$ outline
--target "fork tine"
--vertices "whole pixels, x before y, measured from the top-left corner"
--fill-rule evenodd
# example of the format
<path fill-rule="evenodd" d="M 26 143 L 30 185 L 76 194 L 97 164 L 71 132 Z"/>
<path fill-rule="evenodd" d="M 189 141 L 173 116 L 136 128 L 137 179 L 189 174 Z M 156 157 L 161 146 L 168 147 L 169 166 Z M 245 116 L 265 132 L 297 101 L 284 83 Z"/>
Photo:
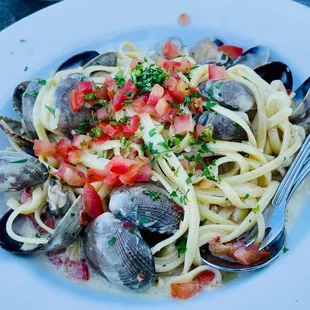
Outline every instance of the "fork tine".
<path fill-rule="evenodd" d="M 253 227 L 248 231 L 247 231 L 240 236 L 235 240 L 240 241 L 241 241 L 245 243 L 246 245 L 247 246 L 249 242 L 251 242 L 254 237 L 254 241 L 258 232 L 258 228 L 256 224 L 254 227 Z"/>
<path fill-rule="evenodd" d="M 282 232 L 283 230 L 283 225 L 277 225 L 277 226 L 272 228 L 268 227 L 269 228 L 269 232 L 265 237 L 259 248 L 259 252 L 260 251 L 264 249 L 273 243 L 278 237 Z"/>

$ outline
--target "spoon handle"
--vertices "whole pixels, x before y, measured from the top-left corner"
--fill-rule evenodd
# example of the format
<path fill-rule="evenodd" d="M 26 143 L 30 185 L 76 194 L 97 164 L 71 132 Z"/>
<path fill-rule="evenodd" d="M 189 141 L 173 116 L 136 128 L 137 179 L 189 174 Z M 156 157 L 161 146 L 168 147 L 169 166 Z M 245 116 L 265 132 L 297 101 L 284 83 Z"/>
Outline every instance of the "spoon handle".
<path fill-rule="evenodd" d="M 309 134 L 302 146 L 292 164 L 285 175 L 280 184 L 274 197 L 272 201 L 272 205 L 275 206 L 280 205 L 284 202 L 286 202 L 289 194 L 298 176 L 310 154 L 310 136 Z"/>
<path fill-rule="evenodd" d="M 271 228 L 271 230 L 265 238 L 260 246 L 259 250 L 263 249 L 273 242 L 277 237 L 284 229 L 285 215 L 285 209 L 288 202 L 292 195 L 298 187 L 308 174 L 310 171 L 310 158 L 307 158 L 307 160 L 299 174 L 295 180 L 293 187 L 289 191 L 286 196 L 288 198 L 282 200 L 279 205 L 274 206 L 273 203 L 270 208 L 267 208 L 264 212 L 265 226 Z"/>

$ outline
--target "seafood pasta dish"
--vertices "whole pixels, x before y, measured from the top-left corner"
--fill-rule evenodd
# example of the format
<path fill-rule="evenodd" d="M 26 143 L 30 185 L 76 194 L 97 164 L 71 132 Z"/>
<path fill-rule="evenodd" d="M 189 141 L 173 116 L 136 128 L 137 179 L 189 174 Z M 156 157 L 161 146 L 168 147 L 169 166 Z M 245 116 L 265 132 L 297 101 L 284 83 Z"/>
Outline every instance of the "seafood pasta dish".
<path fill-rule="evenodd" d="M 69 58 L 48 78 L 39 78 L 19 84 L 14 91 L 13 105 L 21 120 L 0 116 L 0 125 L 12 146 L 0 152 L 0 191 L 14 192 L 7 200 L 8 211 L 0 218 L 0 245 L 4 250 L 17 253 L 45 253 L 47 259 L 71 277 L 83 282 L 97 274 L 105 281 L 123 290 L 144 293 L 157 286 L 164 287 L 175 299 L 187 299 L 201 291 L 219 287 L 222 283 L 221 271 L 202 263 L 201 250 L 206 248 L 214 255 L 230 261 L 249 266 L 270 256 L 270 249 L 258 250 L 265 235 L 265 224 L 262 212 L 267 208 L 278 186 L 308 133 L 308 103 L 309 79 L 293 93 L 292 73 L 287 65 L 278 61 L 270 61 L 269 48 L 260 44 L 244 52 L 241 47 L 229 45 L 214 37 L 203 38 L 190 47 L 186 47 L 179 37 L 171 37 L 146 50 L 139 49 L 131 42 L 123 42 L 118 49 L 102 52 L 86 51 Z M 255 241 L 249 247 L 237 238 L 255 226 L 259 229 Z"/>

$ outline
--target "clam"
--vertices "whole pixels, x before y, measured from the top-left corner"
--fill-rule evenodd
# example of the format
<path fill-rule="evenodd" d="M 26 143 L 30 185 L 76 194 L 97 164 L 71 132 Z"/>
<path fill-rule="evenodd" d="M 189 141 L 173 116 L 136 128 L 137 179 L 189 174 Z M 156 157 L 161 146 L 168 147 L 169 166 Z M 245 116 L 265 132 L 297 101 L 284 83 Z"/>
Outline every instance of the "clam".
<path fill-rule="evenodd" d="M 221 105 L 229 109 L 242 111 L 246 112 L 253 109 L 256 105 L 254 96 L 251 90 L 245 85 L 237 81 L 231 80 L 210 80 L 203 82 L 198 85 L 198 91 L 201 96 L 210 100 L 218 102 Z"/>
<path fill-rule="evenodd" d="M 213 138 L 218 140 L 233 141 L 244 141 L 248 140 L 247 133 L 242 127 L 235 123 L 230 119 L 224 116 L 213 111 L 206 111 L 202 113 L 197 115 L 196 114 L 195 119 L 196 123 L 200 124 L 206 127 L 211 134 Z M 249 123 L 248 117 L 246 113 L 242 112 L 234 112 L 242 117 L 245 121 Z"/>
<path fill-rule="evenodd" d="M 24 81 L 26 82 L 22 82 L 15 87 L 13 94 L 13 107 L 16 112 L 21 116 L 23 116 L 23 108 L 22 103 L 23 95 L 25 92 L 30 82 L 31 81 Z"/>
<path fill-rule="evenodd" d="M 86 51 L 81 53 L 80 53 L 73 56 L 68 59 L 60 65 L 56 71 L 56 72 L 66 70 L 75 68 L 80 67 L 82 67 L 88 63 L 100 54 L 96 51 Z"/>
<path fill-rule="evenodd" d="M 70 136 L 73 129 L 84 129 L 79 125 L 82 121 L 91 119 L 91 110 L 85 107 L 84 107 L 77 113 L 72 113 L 70 106 L 70 95 L 71 91 L 78 88 L 78 82 L 88 80 L 86 76 L 80 73 L 72 73 L 64 76 L 58 83 L 55 87 L 53 94 L 53 107 L 59 111 L 59 116 L 58 131 L 62 134 L 66 136 Z"/>
<path fill-rule="evenodd" d="M 155 60 L 159 57 L 164 57 L 162 58 L 170 59 L 174 58 L 183 53 L 184 47 L 182 40 L 178 37 L 174 36 L 173 37 L 169 37 L 168 39 L 157 42 L 153 47 L 149 49 L 148 54 L 150 58 Z M 177 47 L 178 55 L 174 55 L 174 57 L 170 57 L 166 55 L 164 55 L 164 46 L 166 42 L 170 42 L 173 44 Z"/>
<path fill-rule="evenodd" d="M 0 116 L 0 127 L 8 137 L 26 152 L 31 155 L 33 155 L 33 140 L 25 135 L 23 129 L 22 123 L 19 121 L 4 116 Z"/>
<path fill-rule="evenodd" d="M 28 187 L 33 187 L 39 185 L 43 183 L 47 180 L 49 173 L 45 165 L 35 158 L 22 153 L 15 152 L 11 151 L 0 151 L 0 191 L 19 191 L 24 189 Z"/>
<path fill-rule="evenodd" d="M 96 65 L 112 67 L 116 66 L 117 62 L 117 54 L 114 52 L 105 52 L 107 53 L 100 54 L 96 57 L 94 58 L 84 65 L 84 68 L 88 68 L 87 67 Z"/>
<path fill-rule="evenodd" d="M 281 62 L 277 61 L 273 62 L 270 62 L 258 67 L 254 70 L 257 74 L 267 82 L 270 83 L 275 80 L 281 80 L 284 85 L 285 88 L 291 90 L 293 89 L 293 77 L 290 68 L 285 64 Z"/>
<path fill-rule="evenodd" d="M 260 45 L 253 47 L 248 50 L 245 52 L 239 57 L 233 60 L 229 61 L 225 67 L 227 69 L 235 65 L 240 64 L 245 65 L 253 69 L 254 69 L 267 63 L 269 59 L 270 55 L 270 51 L 269 48 L 263 45 Z"/>
<path fill-rule="evenodd" d="M 9 217 L 13 211 L 11 209 L 4 213 L 0 219 L 0 247 L 9 252 L 22 253 L 31 253 L 34 251 L 48 251 L 64 249 L 70 246 L 78 238 L 82 228 L 79 215 L 84 205 L 80 195 L 75 201 L 67 212 L 57 225 L 53 234 L 48 237 L 49 241 L 45 244 L 34 245 L 15 241 L 8 234 L 6 228 L 6 224 Z M 24 237 L 35 238 L 38 232 L 34 228 L 28 216 L 26 215 L 19 214 L 13 223 L 12 229 L 17 234 Z"/>
<path fill-rule="evenodd" d="M 195 59 L 195 61 L 199 64 L 206 64 L 225 65 L 229 60 L 229 58 L 224 52 L 220 51 L 219 46 L 223 45 L 222 41 L 214 37 L 206 37 L 196 42 L 190 50 L 189 53 L 191 57 Z"/>
<path fill-rule="evenodd" d="M 75 200 L 75 196 L 73 192 L 70 187 L 63 184 L 62 184 L 61 180 L 59 180 L 54 177 L 52 177 L 49 183 L 48 192 L 48 207 L 51 213 L 55 216 L 64 215 L 68 210 L 72 204 Z"/>
<path fill-rule="evenodd" d="M 157 185 L 149 183 L 138 183 L 130 186 L 121 186 L 113 190 L 110 196 L 109 209 L 114 215 L 124 221 L 128 221 L 134 223 L 139 228 L 153 232 L 163 234 L 170 234 L 176 231 L 179 227 L 182 216 L 182 208 L 175 204 L 166 191 Z"/>
<path fill-rule="evenodd" d="M 120 220 L 114 217 L 112 213 L 106 212 L 101 215 L 91 222 L 86 228 L 83 241 L 84 251 L 88 259 L 98 272 L 100 272 L 108 281 L 122 289 L 125 288 L 139 293 L 147 291 L 153 284 L 155 277 L 155 268 L 153 256 L 149 248 L 137 232 L 127 230 L 123 225 Z"/>

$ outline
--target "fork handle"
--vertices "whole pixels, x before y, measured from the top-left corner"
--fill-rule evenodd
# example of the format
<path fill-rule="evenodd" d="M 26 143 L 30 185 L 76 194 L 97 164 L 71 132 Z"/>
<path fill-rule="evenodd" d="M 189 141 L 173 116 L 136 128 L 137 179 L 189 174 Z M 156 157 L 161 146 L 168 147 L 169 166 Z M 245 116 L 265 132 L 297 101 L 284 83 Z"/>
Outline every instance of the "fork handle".
<path fill-rule="evenodd" d="M 299 175 L 299 174 L 308 158 L 310 154 L 310 135 L 308 135 L 300 150 L 294 160 L 281 182 L 274 197 L 271 203 L 275 206 L 279 205 L 284 202 L 282 201 L 287 201 L 290 192 L 293 187 L 295 182 Z"/>

